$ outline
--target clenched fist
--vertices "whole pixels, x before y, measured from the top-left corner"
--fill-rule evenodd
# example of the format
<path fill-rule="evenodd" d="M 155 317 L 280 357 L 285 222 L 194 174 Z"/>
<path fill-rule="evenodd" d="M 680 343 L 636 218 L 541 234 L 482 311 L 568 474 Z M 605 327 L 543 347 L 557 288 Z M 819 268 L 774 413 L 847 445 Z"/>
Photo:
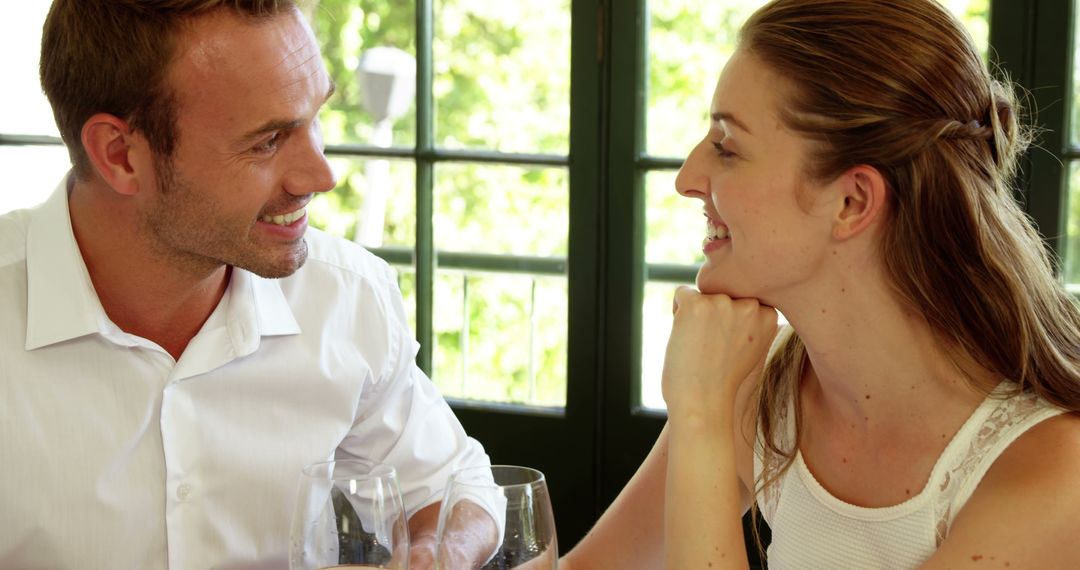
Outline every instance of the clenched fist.
<path fill-rule="evenodd" d="M 723 411 L 730 413 L 738 387 L 746 377 L 762 363 L 777 329 L 777 314 L 774 308 L 760 304 L 756 299 L 734 299 L 722 294 L 704 294 L 684 285 L 676 291 L 673 309 L 673 325 L 666 352 L 662 382 L 663 395 L 668 407 L 669 421 L 676 421 L 680 418 L 707 418 Z"/>

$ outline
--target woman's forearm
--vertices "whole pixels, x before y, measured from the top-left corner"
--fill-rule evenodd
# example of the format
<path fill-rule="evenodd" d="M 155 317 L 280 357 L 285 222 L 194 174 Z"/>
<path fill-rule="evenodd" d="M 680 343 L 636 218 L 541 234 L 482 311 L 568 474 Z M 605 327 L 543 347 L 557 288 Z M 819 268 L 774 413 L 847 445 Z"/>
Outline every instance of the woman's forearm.
<path fill-rule="evenodd" d="M 665 568 L 672 570 L 690 568 L 743 569 L 748 567 L 741 522 L 743 497 L 737 475 L 735 446 L 731 417 L 705 420 L 692 419 L 681 422 L 673 418 L 669 424 L 670 432 L 665 509 Z"/>

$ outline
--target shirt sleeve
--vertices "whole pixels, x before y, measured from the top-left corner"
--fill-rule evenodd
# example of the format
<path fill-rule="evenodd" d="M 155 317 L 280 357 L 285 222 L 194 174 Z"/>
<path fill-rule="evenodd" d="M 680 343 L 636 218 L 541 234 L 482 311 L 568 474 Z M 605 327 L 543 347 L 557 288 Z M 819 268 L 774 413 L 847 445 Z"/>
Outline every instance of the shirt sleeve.
<path fill-rule="evenodd" d="M 447 482 L 452 472 L 460 468 L 490 465 L 490 460 L 479 442 L 469 437 L 444 399 L 432 382 L 414 363 L 418 345 L 408 327 L 401 296 L 392 277 L 386 285 L 386 333 L 389 337 L 389 354 L 377 380 L 367 387 L 360 400 L 356 420 L 336 451 L 336 458 L 343 459 L 355 457 L 382 462 L 394 466 L 397 472 L 407 516 L 441 499 Z"/>

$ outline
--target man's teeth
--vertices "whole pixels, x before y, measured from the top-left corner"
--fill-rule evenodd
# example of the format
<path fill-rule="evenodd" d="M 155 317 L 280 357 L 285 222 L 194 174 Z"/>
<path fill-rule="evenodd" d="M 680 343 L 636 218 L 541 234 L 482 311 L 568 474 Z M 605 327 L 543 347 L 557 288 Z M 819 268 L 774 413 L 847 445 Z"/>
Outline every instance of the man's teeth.
<path fill-rule="evenodd" d="M 713 240 L 729 238 L 730 231 L 726 226 L 720 225 L 715 225 L 711 220 L 707 220 L 706 229 L 706 237 Z"/>
<path fill-rule="evenodd" d="M 301 209 L 282 215 L 277 215 L 273 216 L 265 215 L 261 218 L 261 221 L 278 225 L 288 225 L 304 216 L 306 212 L 306 208 L 301 208 Z"/>

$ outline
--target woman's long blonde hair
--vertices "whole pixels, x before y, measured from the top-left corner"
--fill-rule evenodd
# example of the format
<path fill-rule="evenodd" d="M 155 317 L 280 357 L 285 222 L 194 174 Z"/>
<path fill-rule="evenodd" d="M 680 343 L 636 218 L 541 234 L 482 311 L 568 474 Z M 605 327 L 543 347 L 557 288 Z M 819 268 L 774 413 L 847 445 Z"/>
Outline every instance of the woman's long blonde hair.
<path fill-rule="evenodd" d="M 1073 412 L 1080 412 L 1080 310 L 1054 276 L 1054 261 L 1030 220 L 1015 200 L 1012 186 L 1020 157 L 1031 141 L 1031 130 L 1022 126 L 1017 99 L 1009 83 L 994 80 L 962 25 L 935 0 L 774 0 L 757 11 L 742 28 L 740 46 L 790 82 L 781 116 L 786 126 L 816 143 L 808 161 L 808 176 L 819 181 L 831 180 L 857 164 L 874 166 L 888 184 L 888 215 L 880 255 L 898 298 L 920 311 L 955 359 L 978 362 L 996 375 Z M 809 359 L 796 333 L 781 343 L 766 367 L 757 407 L 768 466 L 757 486 L 765 490 L 793 461 L 798 439 L 785 438 L 780 423 L 793 402 L 796 435 L 799 427 L 798 385 Z"/>

